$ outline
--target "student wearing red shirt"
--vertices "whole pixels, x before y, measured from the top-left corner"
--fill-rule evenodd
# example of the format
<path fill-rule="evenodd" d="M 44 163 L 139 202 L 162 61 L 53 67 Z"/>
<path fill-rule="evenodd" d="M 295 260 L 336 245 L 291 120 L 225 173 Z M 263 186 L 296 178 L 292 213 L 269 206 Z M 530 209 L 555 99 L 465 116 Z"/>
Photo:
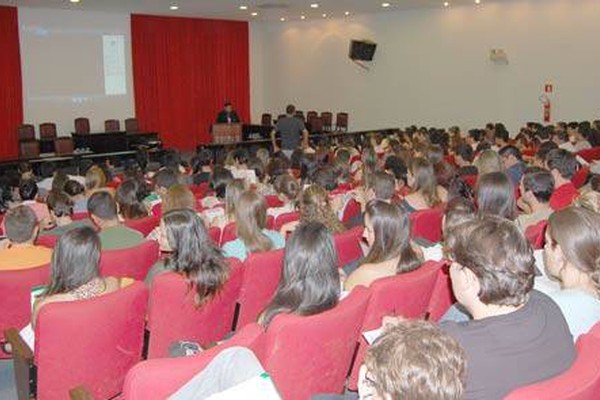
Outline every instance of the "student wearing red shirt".
<path fill-rule="evenodd" d="M 546 158 L 546 167 L 551 173 L 555 181 L 555 189 L 550 199 L 549 205 L 553 210 L 557 211 L 567 207 L 579 196 L 579 192 L 571 181 L 577 170 L 578 164 L 574 155 L 568 151 L 561 149 L 556 149 L 549 152 Z"/>

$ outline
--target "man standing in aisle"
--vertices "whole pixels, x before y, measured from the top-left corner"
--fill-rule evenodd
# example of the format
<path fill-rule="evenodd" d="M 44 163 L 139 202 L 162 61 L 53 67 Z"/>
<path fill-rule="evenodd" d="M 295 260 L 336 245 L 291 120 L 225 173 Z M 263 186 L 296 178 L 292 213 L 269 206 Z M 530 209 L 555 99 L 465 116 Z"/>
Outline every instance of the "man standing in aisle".
<path fill-rule="evenodd" d="M 286 108 L 286 116 L 278 120 L 276 125 L 270 134 L 274 152 L 276 153 L 280 150 L 289 158 L 293 152 L 301 144 L 303 148 L 308 148 L 308 132 L 303 121 L 300 119 L 295 117 L 295 105 L 288 105 Z M 276 138 L 276 133 L 280 132 L 281 142 L 281 148 L 277 145 Z"/>
<path fill-rule="evenodd" d="M 226 102 L 224 106 L 224 109 L 220 112 L 219 113 L 217 117 L 217 123 L 239 123 L 240 121 L 239 117 L 235 111 L 234 111 L 231 103 L 230 102 Z"/>

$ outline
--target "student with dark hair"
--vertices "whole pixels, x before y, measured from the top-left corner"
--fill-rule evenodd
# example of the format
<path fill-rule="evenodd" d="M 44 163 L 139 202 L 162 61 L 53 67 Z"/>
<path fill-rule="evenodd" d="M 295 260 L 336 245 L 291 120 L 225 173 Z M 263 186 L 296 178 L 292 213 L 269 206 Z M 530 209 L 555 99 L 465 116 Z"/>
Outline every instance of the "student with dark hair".
<path fill-rule="evenodd" d="M 20 182 L 19 187 L 19 195 L 21 199 L 21 205 L 27 206 L 31 208 L 34 212 L 39 222 L 44 226 L 47 224 L 49 217 L 48 208 L 42 203 L 37 201 L 38 189 L 37 185 L 35 181 L 31 179 L 32 180 L 24 180 Z"/>
<path fill-rule="evenodd" d="M 524 164 L 521 152 L 516 146 L 508 145 L 500 149 L 499 154 L 501 158 L 504 169 L 506 174 L 510 177 L 511 181 L 515 187 L 518 186 L 525 170 L 525 164 Z"/>
<path fill-rule="evenodd" d="M 209 188 L 214 192 L 214 196 L 207 196 L 202 199 L 202 206 L 205 208 L 211 208 L 222 203 L 225 199 L 227 185 L 234 179 L 232 172 L 230 170 L 220 166 L 216 166 L 213 170 L 210 180 Z"/>
<path fill-rule="evenodd" d="M 136 246 L 144 240 L 142 234 L 123 225 L 119 222 L 116 202 L 108 192 L 100 191 L 93 194 L 88 201 L 88 211 L 93 222 L 100 230 L 99 235 L 103 250 L 109 250 L 127 248 Z"/>
<path fill-rule="evenodd" d="M 318 314 L 333 308 L 338 304 L 341 291 L 340 284 L 340 278 L 337 266 L 337 255 L 331 233 L 325 225 L 317 222 L 307 222 L 299 225 L 288 240 L 285 248 L 283 272 L 277 289 L 273 298 L 260 315 L 257 322 L 265 329 L 278 314 L 287 313 L 305 316 Z"/>
<path fill-rule="evenodd" d="M 220 292 L 229 277 L 230 269 L 220 249 L 216 247 L 210 238 L 201 218 L 191 210 L 180 209 L 167 212 L 162 218 L 160 229 L 159 243 L 162 251 L 168 254 L 165 260 L 157 262 L 148 273 L 145 281 L 149 286 L 157 275 L 164 272 L 175 272 L 183 276 L 188 281 L 189 287 L 195 291 L 195 303 L 201 305 L 213 298 Z"/>
<path fill-rule="evenodd" d="M 402 207 L 409 213 L 420 210 L 434 208 L 440 205 L 447 200 L 447 191 L 438 184 L 434 169 L 430 162 L 423 158 L 417 158 L 412 161 L 407 177 L 408 179 L 408 185 L 412 188 L 412 193 L 406 196 L 402 202 Z"/>
<path fill-rule="evenodd" d="M 65 233 L 59 240 L 53 252 L 50 271 L 50 283 L 34 304 L 32 314 L 31 325 L 21 331 L 21 336 L 33 349 L 34 345 L 34 329 L 37 316 L 41 308 L 50 303 L 75 301 L 89 299 L 113 292 L 131 283 L 131 279 L 126 278 L 104 277 L 100 275 L 99 263 L 101 248 L 100 239 L 92 227 L 79 227 Z"/>
<path fill-rule="evenodd" d="M 5 214 L 4 223 L 4 228 L 7 240 L 2 243 L 3 247 L 0 251 L 0 270 L 15 270 L 24 269 L 41 266 L 49 263 L 52 252 L 52 250 L 41 246 L 34 245 L 39 230 L 37 217 L 31 208 L 22 205 L 11 209 Z"/>
<path fill-rule="evenodd" d="M 85 189 L 83 185 L 79 182 L 75 180 L 70 180 L 65 183 L 64 187 L 64 191 L 70 198 L 73 203 L 73 212 L 76 213 L 87 212 L 87 198 L 85 195 Z"/>
<path fill-rule="evenodd" d="M 174 169 L 168 168 L 163 168 L 156 173 L 153 178 L 154 190 L 145 197 L 143 201 L 147 209 L 151 211 L 153 215 L 159 215 L 162 213 L 162 209 L 160 205 L 164 196 L 169 188 L 179 183 L 179 178 L 178 174 Z"/>
<path fill-rule="evenodd" d="M 48 209 L 50 214 L 50 219 L 53 226 L 51 229 L 42 232 L 40 236 L 45 236 L 49 235 L 54 236 L 59 236 L 72 229 L 85 226 L 93 226 L 90 220 L 86 219 L 86 220 L 73 221 L 72 217 L 73 211 L 73 202 L 65 192 L 50 192 L 46 200 Z"/>
<path fill-rule="evenodd" d="M 579 192 L 571 181 L 577 171 L 578 165 L 577 161 L 574 155 L 568 151 L 563 149 L 557 149 L 549 152 L 546 157 L 545 165 L 552 175 L 555 182 L 555 189 L 550 199 L 550 206 L 553 210 L 557 211 L 569 206 L 579 196 Z"/>
<path fill-rule="evenodd" d="M 479 144 L 482 138 L 482 131 L 478 129 L 472 129 L 468 131 L 468 135 L 466 138 L 466 143 L 471 146 L 474 151 L 479 147 Z"/>
<path fill-rule="evenodd" d="M 273 185 L 275 191 L 278 197 L 283 202 L 283 206 L 271 208 L 267 209 L 267 214 L 276 218 L 280 215 L 286 213 L 294 212 L 297 208 L 297 204 L 301 189 L 299 182 L 293 177 L 288 174 L 277 176 Z"/>
<path fill-rule="evenodd" d="M 514 192 L 514 188 L 508 176 L 502 172 L 493 172 L 481 176 L 478 181 L 476 192 L 478 209 L 479 215 L 492 215 L 501 217 L 512 221 L 516 216 L 516 204 Z"/>
<path fill-rule="evenodd" d="M 148 191 L 144 183 L 139 181 L 136 179 L 128 179 L 123 182 L 120 185 L 117 189 L 115 197 L 118 207 L 120 217 L 124 220 L 132 220 L 144 218 L 149 215 L 149 211 L 143 201 L 147 197 Z"/>
<path fill-rule="evenodd" d="M 472 316 L 474 320 L 459 322 L 446 321 L 441 323 L 441 327 L 461 344 L 467 354 L 467 372 L 466 399 L 501 399 L 516 388 L 553 377 L 567 370 L 574 361 L 576 354 L 571 334 L 559 308 L 549 297 L 532 289 L 535 275 L 533 252 L 528 242 L 513 223 L 500 218 L 486 216 L 463 223 L 454 230 L 447 244 L 452 262 L 450 270 L 453 292 L 457 300 Z"/>
<path fill-rule="evenodd" d="M 457 172 L 459 176 L 472 175 L 477 175 L 478 173 L 477 167 L 473 166 L 474 156 L 474 149 L 470 145 L 466 144 L 460 144 L 455 147 L 454 153 L 454 158 L 456 163 L 459 168 Z"/>
<path fill-rule="evenodd" d="M 410 241 L 410 223 L 407 213 L 397 206 L 378 200 L 373 200 L 367 204 L 364 221 L 364 230 L 363 237 L 369 245 L 369 251 L 359 268 L 350 274 L 343 287 L 348 291 L 359 285 L 368 286 L 375 280 L 415 270 L 421 265 L 422 261 L 413 248 Z"/>
<path fill-rule="evenodd" d="M 510 144 L 510 140 L 509 133 L 506 129 L 502 124 L 497 124 L 495 130 L 495 144 L 498 149 L 501 149 Z"/>
<path fill-rule="evenodd" d="M 244 261 L 249 253 L 262 252 L 283 248 L 285 244 L 285 238 L 278 232 L 266 229 L 267 216 L 267 212 L 266 202 L 263 196 L 253 191 L 247 191 L 239 197 L 238 203 L 235 208 L 235 216 L 237 239 L 224 244 L 223 247 L 224 254 L 228 257 L 234 257 Z"/>
<path fill-rule="evenodd" d="M 306 148 L 308 147 L 308 132 L 303 121 L 294 115 L 296 110 L 294 105 L 288 105 L 286 108 L 286 115 L 283 117 L 278 119 L 277 123 L 271 133 L 271 140 L 274 153 L 281 151 L 289 158 L 294 150 L 301 146 L 301 147 Z M 278 146 L 276 140 L 276 133 L 279 133 L 281 138 L 281 147 Z"/>
<path fill-rule="evenodd" d="M 240 118 L 234 110 L 231 102 L 225 102 L 223 110 L 218 113 L 216 120 L 216 122 L 220 124 L 233 123 L 240 123 Z"/>
<path fill-rule="evenodd" d="M 532 226 L 544 220 L 547 220 L 553 211 L 549 204 L 550 199 L 554 190 L 554 179 L 551 173 L 544 169 L 536 167 L 530 167 L 525 172 L 520 185 L 521 197 L 519 202 L 526 213 L 519 215 L 515 221 L 518 227 L 523 231 Z"/>
<path fill-rule="evenodd" d="M 386 158 L 383 169 L 394 177 L 396 187 L 395 191 L 400 192 L 406 187 L 407 183 L 407 178 L 408 170 L 406 165 L 402 159 L 397 156 L 393 155 Z"/>
<path fill-rule="evenodd" d="M 533 161 L 533 165 L 542 168 L 546 168 L 546 158 L 549 153 L 553 150 L 558 149 L 557 144 L 551 141 L 541 143 L 536 153 Z"/>

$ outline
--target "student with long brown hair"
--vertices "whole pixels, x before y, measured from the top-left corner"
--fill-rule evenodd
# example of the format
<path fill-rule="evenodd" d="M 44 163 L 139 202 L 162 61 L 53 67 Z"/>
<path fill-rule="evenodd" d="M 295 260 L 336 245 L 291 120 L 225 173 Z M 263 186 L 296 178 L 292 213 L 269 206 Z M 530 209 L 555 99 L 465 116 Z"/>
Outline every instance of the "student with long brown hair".
<path fill-rule="evenodd" d="M 278 232 L 266 229 L 267 215 L 267 206 L 266 201 L 263 196 L 253 191 L 247 191 L 241 195 L 235 209 L 235 215 L 237 239 L 224 244 L 223 251 L 227 257 L 234 257 L 244 261 L 249 253 L 262 252 L 283 248 L 285 244 L 285 238 Z"/>
<path fill-rule="evenodd" d="M 436 208 L 446 201 L 447 197 L 447 191 L 438 184 L 433 166 L 426 158 L 414 158 L 410 166 L 407 176 L 408 184 L 413 192 L 406 196 L 402 202 L 402 207 L 409 213 L 425 209 Z"/>
<path fill-rule="evenodd" d="M 513 221 L 516 216 L 516 204 L 514 192 L 514 187 L 508 176 L 502 172 L 493 172 L 480 176 L 477 186 L 476 192 L 478 211 L 480 215 L 492 215 L 501 217 Z"/>
<path fill-rule="evenodd" d="M 309 222 L 319 222 L 323 224 L 329 229 L 331 233 L 336 234 L 345 231 L 345 227 L 339 220 L 334 210 L 333 210 L 329 196 L 325 189 L 318 185 L 311 185 L 304 190 L 300 196 L 299 200 L 300 222 L 304 223 Z M 298 222 L 293 222 L 283 226 L 281 230 L 285 232 L 293 231 Z"/>
<path fill-rule="evenodd" d="M 341 291 L 339 274 L 337 266 L 337 255 L 331 233 L 324 224 L 315 221 L 300 224 L 291 236 L 285 247 L 284 264 L 282 275 L 276 292 L 273 298 L 259 317 L 258 323 L 266 328 L 276 315 L 286 313 L 309 316 L 320 313 L 335 307 L 338 303 Z"/>
<path fill-rule="evenodd" d="M 410 243 L 410 223 L 407 213 L 398 207 L 380 200 L 374 200 L 367 204 L 364 223 L 365 227 L 363 236 L 366 240 L 370 248 L 368 253 L 361 266 L 349 276 L 344 285 L 346 290 L 351 290 L 358 285 L 368 286 L 375 280 L 418 269 L 422 262 Z"/>
<path fill-rule="evenodd" d="M 189 284 L 196 292 L 195 302 L 200 305 L 209 300 L 219 293 L 229 276 L 230 269 L 221 252 L 212 242 L 201 219 L 194 211 L 186 209 L 168 211 L 161 220 L 161 235 L 159 239 L 159 243 L 162 251 L 170 254 L 164 261 L 160 261 L 149 271 L 146 281 L 149 285 L 155 276 L 161 273 L 170 271 L 178 273 L 185 277 Z"/>
<path fill-rule="evenodd" d="M 569 207 L 551 215 L 546 233 L 546 244 L 544 248 L 544 258 L 546 271 L 550 277 L 560 282 L 561 290 L 548 294 L 561 309 L 575 341 L 582 334 L 587 333 L 592 326 L 600 320 L 600 216 L 594 212 L 583 208 Z"/>

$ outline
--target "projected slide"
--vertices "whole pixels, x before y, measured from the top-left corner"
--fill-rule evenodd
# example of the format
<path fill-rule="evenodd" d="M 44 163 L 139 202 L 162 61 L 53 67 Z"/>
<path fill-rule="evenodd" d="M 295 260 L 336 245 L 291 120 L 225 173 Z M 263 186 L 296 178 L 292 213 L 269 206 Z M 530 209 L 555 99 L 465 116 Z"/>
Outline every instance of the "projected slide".
<path fill-rule="evenodd" d="M 105 94 L 108 95 L 123 95 L 127 92 L 125 64 L 125 40 L 123 35 L 103 35 L 104 72 Z"/>
<path fill-rule="evenodd" d="M 25 121 L 36 125 L 43 122 L 51 121 L 57 124 L 59 135 L 69 135 L 74 129 L 73 120 L 78 117 L 89 117 L 92 132 L 104 131 L 104 121 L 108 119 L 122 120 L 134 116 L 131 63 L 130 19 L 128 15 L 88 12 L 24 8 L 19 13 L 22 67 L 23 71 Z"/>

